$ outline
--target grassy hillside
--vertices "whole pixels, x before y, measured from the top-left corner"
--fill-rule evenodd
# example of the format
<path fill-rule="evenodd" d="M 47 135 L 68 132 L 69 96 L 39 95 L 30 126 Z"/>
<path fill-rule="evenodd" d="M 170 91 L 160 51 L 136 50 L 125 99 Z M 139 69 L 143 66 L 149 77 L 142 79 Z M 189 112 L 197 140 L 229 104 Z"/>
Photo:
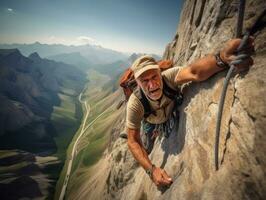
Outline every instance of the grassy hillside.
<path fill-rule="evenodd" d="M 78 106 L 76 102 L 78 99 L 73 97 L 62 94 L 59 95 L 61 102 L 60 106 L 55 106 L 51 118 L 53 124 L 56 130 L 57 134 L 55 138 L 56 143 L 57 147 L 57 151 L 55 155 L 56 156 L 61 160 L 64 161 L 66 154 L 66 150 L 68 146 L 71 141 L 74 134 L 78 128 L 79 126 L 80 120 L 75 116 L 77 116 L 76 112 L 80 112 L 78 108 L 77 109 Z"/>
<path fill-rule="evenodd" d="M 116 121 L 121 118 L 124 114 L 123 109 L 117 110 L 116 105 L 118 99 L 121 98 L 121 92 L 119 91 L 114 92 L 116 93 L 112 93 L 102 98 L 99 97 L 99 102 L 94 105 L 100 107 L 107 107 L 103 112 L 105 113 L 101 117 L 97 118 L 98 114 L 97 109 L 94 108 L 94 114 L 92 114 L 90 118 L 97 119 L 86 131 L 84 135 L 81 140 L 82 141 L 79 145 L 78 153 L 74 164 L 71 178 L 68 187 L 68 191 L 74 191 L 79 188 L 79 187 L 85 180 L 89 178 L 91 173 L 90 168 L 98 162 L 102 155 L 110 139 L 111 133 L 115 128 Z"/>
<path fill-rule="evenodd" d="M 56 130 L 57 136 L 54 138 L 56 143 L 57 148 L 57 152 L 53 156 L 57 157 L 61 162 L 60 167 L 53 166 L 45 170 L 54 180 L 58 180 L 60 176 L 60 171 L 62 170 L 64 163 L 67 158 L 67 154 L 66 150 L 71 142 L 75 134 L 79 128 L 80 122 L 81 124 L 82 109 L 77 96 L 72 96 L 66 95 L 67 93 L 71 95 L 71 91 L 67 91 L 69 92 L 64 94 L 59 93 L 59 97 L 61 102 L 59 106 L 54 106 L 52 115 L 51 116 L 51 120 Z M 56 190 L 54 187 L 50 193 L 54 195 Z M 48 199 L 52 199 L 51 195 Z"/>
<path fill-rule="evenodd" d="M 85 131 L 82 137 L 79 142 L 78 147 L 72 168 L 72 171 L 68 187 L 68 191 L 73 189 L 79 185 L 80 180 L 87 176 L 87 173 L 91 166 L 93 166 L 101 157 L 104 151 L 109 140 L 110 135 L 116 120 L 122 113 L 122 111 L 116 109 L 117 102 L 123 97 L 121 91 L 112 92 L 112 84 L 109 89 L 106 85 L 110 80 L 108 76 L 100 74 L 100 73 L 92 69 L 91 69 L 89 73 L 87 78 L 90 80 L 85 91 L 82 96 L 82 101 L 87 101 L 91 107 L 90 112 L 87 122 L 86 120 Z M 56 193 L 54 199 L 58 199 L 60 190 L 62 186 L 64 174 L 66 173 L 66 164 L 61 173 L 60 178 L 57 184 L 57 188 Z M 74 142 L 81 132 L 81 127 L 77 132 L 68 148 L 67 154 L 69 159 L 70 154 L 71 154 Z"/>
<path fill-rule="evenodd" d="M 81 126 L 84 122 L 82 121 L 77 122 L 74 117 L 75 115 L 72 104 L 71 103 L 72 99 L 70 99 L 64 95 L 60 95 L 60 98 L 63 99 L 62 103 L 59 108 L 55 107 L 53 115 L 53 120 L 58 124 L 62 125 L 57 127 L 58 134 L 62 128 L 67 126 L 72 127 L 77 124 L 79 124 L 79 129 L 76 129 L 76 133 L 71 142 L 69 146 L 67 145 L 69 144 L 66 140 L 71 139 L 71 132 L 74 131 L 69 128 L 67 133 L 62 136 L 58 135 L 56 142 L 62 149 L 57 152 L 57 156 L 64 157 L 64 154 L 67 154 L 68 159 L 72 151 L 73 145 L 77 138 L 81 132 Z M 95 112 L 95 105 L 99 100 L 108 95 L 108 91 L 103 92 L 101 88 L 105 84 L 111 79 L 107 75 L 103 75 L 96 71 L 92 69 L 90 69 L 87 74 L 88 74 L 87 78 L 89 81 L 86 88 L 83 92 L 81 100 L 83 101 L 87 101 L 94 112 L 89 114 L 89 118 L 86 122 L 87 126 L 93 119 L 95 119 L 100 112 Z M 85 134 L 84 133 L 84 138 L 81 138 L 81 142 L 78 146 L 78 152 L 74 160 L 73 169 L 77 168 L 79 163 L 80 159 L 83 159 L 83 151 L 87 148 L 94 148 L 100 154 L 102 150 L 104 142 L 107 138 L 99 136 L 102 138 L 102 142 L 98 142 L 95 148 L 92 146 L 95 146 L 94 141 L 90 147 L 87 147 L 88 141 L 89 140 L 85 139 L 90 131 L 88 128 Z M 55 196 L 54 199 L 58 199 L 60 194 L 61 189 L 63 182 L 64 176 L 66 172 L 66 164 L 61 172 L 60 177 L 57 183 Z M 82 108 L 85 113 L 85 108 L 83 104 Z M 84 150 L 83 144 L 86 147 Z M 64 150 L 67 149 L 67 152 Z"/>

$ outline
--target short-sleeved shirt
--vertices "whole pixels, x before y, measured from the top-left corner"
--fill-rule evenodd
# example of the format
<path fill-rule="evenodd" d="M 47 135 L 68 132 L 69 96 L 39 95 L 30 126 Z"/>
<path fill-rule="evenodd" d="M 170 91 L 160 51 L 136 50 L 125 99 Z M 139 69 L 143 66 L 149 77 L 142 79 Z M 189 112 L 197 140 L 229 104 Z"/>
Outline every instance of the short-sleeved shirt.
<path fill-rule="evenodd" d="M 145 120 L 153 124 L 159 124 L 163 123 L 168 120 L 168 119 L 172 112 L 174 107 L 174 101 L 166 96 L 164 93 L 161 98 L 158 100 L 154 101 L 147 97 L 148 100 L 152 110 L 155 111 L 155 114 L 150 114 Z M 134 130 L 140 129 L 141 123 L 141 122 L 144 118 L 144 109 L 142 104 L 139 99 L 138 99 L 134 93 L 132 93 L 129 99 L 127 104 L 126 121 L 126 127 L 132 129 L 136 129 Z M 168 86 L 175 90 L 180 91 L 182 85 L 178 84 L 174 81 L 176 76 L 179 72 L 180 71 L 181 67 L 174 67 L 169 69 L 162 72 L 162 76 L 164 79 Z"/>

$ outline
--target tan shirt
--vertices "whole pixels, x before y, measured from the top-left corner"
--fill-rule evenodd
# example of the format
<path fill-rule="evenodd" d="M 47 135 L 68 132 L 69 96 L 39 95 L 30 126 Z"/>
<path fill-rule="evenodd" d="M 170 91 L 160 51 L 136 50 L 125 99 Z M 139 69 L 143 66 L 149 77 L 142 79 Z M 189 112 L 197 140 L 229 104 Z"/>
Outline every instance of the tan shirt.
<path fill-rule="evenodd" d="M 149 123 L 156 124 L 160 124 L 166 122 L 172 112 L 172 110 L 174 106 L 174 101 L 169 98 L 163 94 L 162 98 L 160 100 L 156 101 L 151 100 L 148 98 L 152 111 L 153 109 L 156 113 L 156 115 L 152 114 L 147 117 L 146 119 Z M 133 92 L 129 99 L 127 104 L 126 121 L 126 127 L 132 129 L 140 129 L 141 123 L 141 122 L 144 118 L 144 109 L 142 104 L 139 99 L 138 99 L 134 93 Z M 179 67 L 174 67 L 162 72 L 162 75 L 167 83 L 167 85 L 173 89 L 177 90 L 181 90 L 181 85 L 174 82 L 175 78 L 181 68 Z"/>

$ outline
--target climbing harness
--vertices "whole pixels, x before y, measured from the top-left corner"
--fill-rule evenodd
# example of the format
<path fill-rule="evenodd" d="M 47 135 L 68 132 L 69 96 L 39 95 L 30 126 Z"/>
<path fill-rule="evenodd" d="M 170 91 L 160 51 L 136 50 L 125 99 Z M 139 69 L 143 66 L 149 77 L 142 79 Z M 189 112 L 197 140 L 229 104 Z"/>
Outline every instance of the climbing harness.
<path fill-rule="evenodd" d="M 245 33 L 237 50 L 237 54 L 236 59 L 232 61 L 229 65 L 230 67 L 225 79 L 223 88 L 220 99 L 217 117 L 216 129 L 215 144 L 214 155 L 215 153 L 215 170 L 217 171 L 219 168 L 219 143 L 220 129 L 222 114 L 224 103 L 225 98 L 229 81 L 233 71 L 235 69 L 235 65 L 239 64 L 248 57 L 248 55 L 240 52 L 245 48 L 245 47 L 248 41 L 250 35 L 252 35 L 262 27 L 265 26 L 265 19 L 262 19 L 265 17 L 266 11 L 265 9 L 260 16 L 258 18 L 252 27 L 248 29 Z M 236 36 L 237 38 L 241 37 L 243 24 L 244 15 L 245 7 L 245 0 L 240 0 L 238 11 L 238 16 L 236 30 Z M 262 25 L 261 23 L 262 20 Z"/>
<path fill-rule="evenodd" d="M 161 137 L 168 138 L 173 131 L 176 126 L 177 128 L 177 123 L 179 120 L 179 113 L 176 107 L 174 110 L 167 121 L 161 124 L 152 124 L 148 122 L 145 120 L 142 121 L 142 126 L 141 124 L 142 130 L 142 134 L 143 132 L 142 139 L 143 145 L 147 153 L 150 154 L 153 148 L 156 137 L 159 136 L 159 139 L 163 138 Z"/>

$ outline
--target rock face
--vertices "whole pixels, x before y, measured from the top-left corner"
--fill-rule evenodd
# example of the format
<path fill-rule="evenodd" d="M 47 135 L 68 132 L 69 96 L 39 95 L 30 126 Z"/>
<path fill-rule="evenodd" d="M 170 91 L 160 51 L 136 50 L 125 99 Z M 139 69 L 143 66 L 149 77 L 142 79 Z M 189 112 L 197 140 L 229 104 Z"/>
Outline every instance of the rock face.
<path fill-rule="evenodd" d="M 266 76 L 265 68 L 266 58 L 266 27 L 262 27 L 255 35 L 256 56 L 253 57 L 255 63 L 251 69 L 238 75 L 234 75 L 230 82 L 226 96 L 221 128 L 219 151 L 219 170 L 215 172 L 214 161 L 214 149 L 216 118 L 219 100 L 226 72 L 222 72 L 201 83 L 190 84 L 185 91 L 185 99 L 180 109 L 180 118 L 178 130 L 173 132 L 168 139 L 157 140 L 150 157 L 155 165 L 163 167 L 174 180 L 173 184 L 168 188 L 159 189 L 154 185 L 141 167 L 136 163 L 127 147 L 126 141 L 117 138 L 118 131 L 113 133 L 113 142 L 111 147 L 106 151 L 105 156 L 98 165 L 102 162 L 104 167 L 97 166 L 97 179 L 88 188 L 95 188 L 94 192 L 89 193 L 83 194 L 87 198 L 92 197 L 96 199 L 181 199 L 211 199 L 266 199 L 266 137 L 264 127 L 266 123 L 266 84 L 265 80 Z M 221 48 L 223 43 L 233 37 L 237 12 L 237 1 L 214 0 L 210 1 L 202 0 L 187 0 L 184 4 L 179 25 L 174 40 L 169 43 L 164 54 L 164 58 L 173 59 L 176 65 L 184 66 L 207 53 L 214 52 Z M 245 27 L 252 23 L 266 7 L 265 1 L 261 0 L 252 1 L 250 0 L 246 2 Z"/>

